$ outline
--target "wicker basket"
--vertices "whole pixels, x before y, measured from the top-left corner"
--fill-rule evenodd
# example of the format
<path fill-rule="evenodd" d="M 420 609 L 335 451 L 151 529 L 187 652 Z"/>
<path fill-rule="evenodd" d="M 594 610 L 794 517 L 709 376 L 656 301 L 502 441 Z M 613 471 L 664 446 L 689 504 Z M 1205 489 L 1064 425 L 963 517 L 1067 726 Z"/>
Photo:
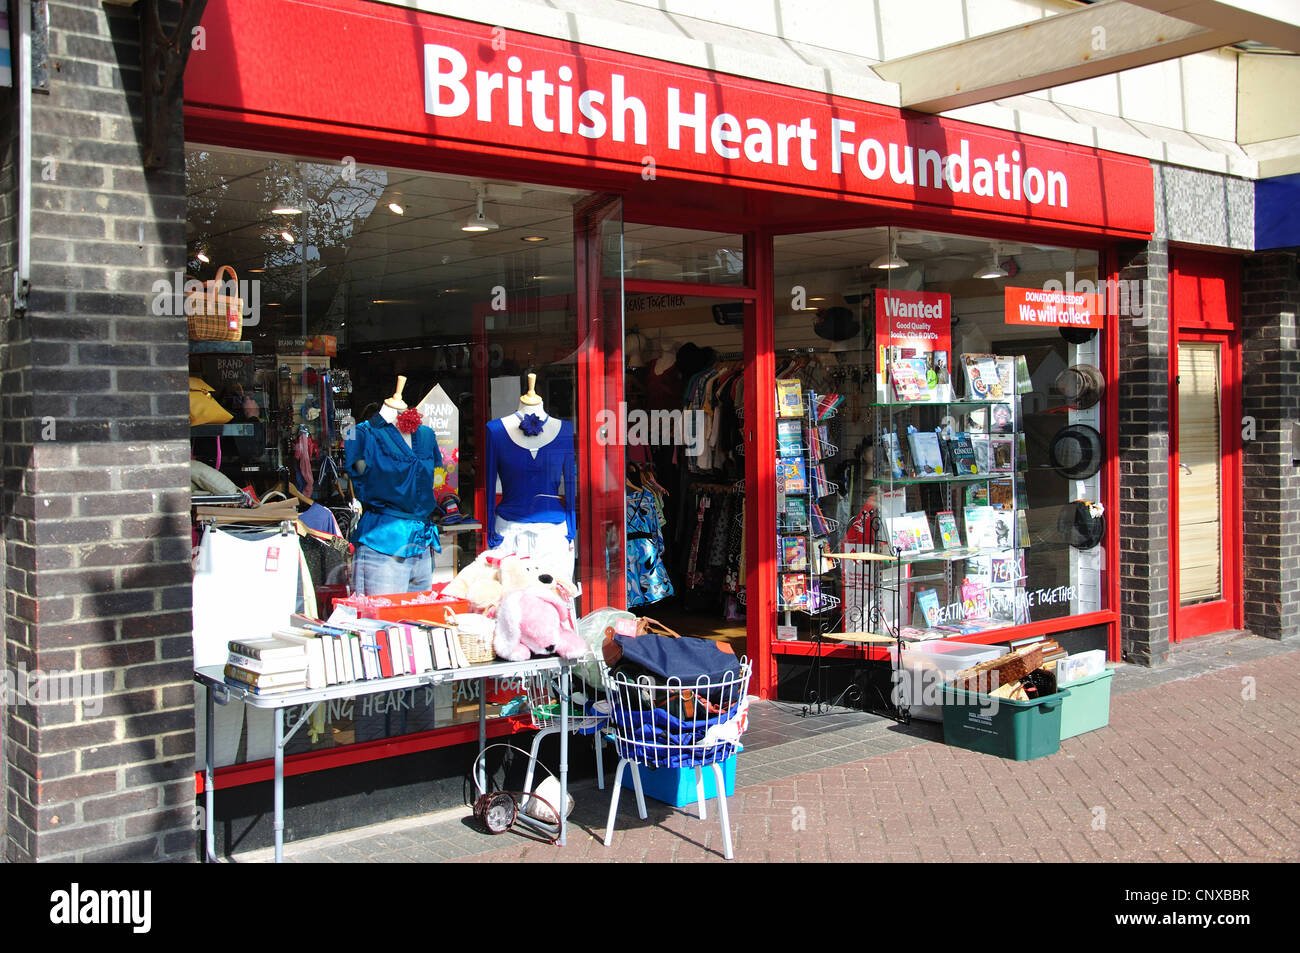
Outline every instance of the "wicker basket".
<path fill-rule="evenodd" d="M 492 634 L 476 635 L 463 629 L 457 628 L 457 635 L 460 645 L 466 657 L 471 664 L 489 662 L 495 660 L 495 655 L 492 645 Z"/>
<path fill-rule="evenodd" d="M 214 280 L 206 282 L 204 292 L 192 291 L 186 295 L 185 308 L 187 318 L 189 339 L 203 341 L 240 341 L 242 334 L 243 299 L 235 295 L 220 294 L 223 287 L 222 275 L 228 271 L 230 275 L 230 286 L 238 288 L 238 279 L 235 270 L 226 264 L 218 269 Z"/>

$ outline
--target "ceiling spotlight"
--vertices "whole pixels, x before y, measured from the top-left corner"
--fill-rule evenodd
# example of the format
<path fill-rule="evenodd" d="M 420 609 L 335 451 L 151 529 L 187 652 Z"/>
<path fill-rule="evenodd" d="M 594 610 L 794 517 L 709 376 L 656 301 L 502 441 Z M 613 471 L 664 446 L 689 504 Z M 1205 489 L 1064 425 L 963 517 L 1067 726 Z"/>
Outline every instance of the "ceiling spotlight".
<path fill-rule="evenodd" d="M 292 233 L 287 230 L 285 230 L 280 233 L 280 237 L 288 244 L 294 244 L 296 240 Z"/>
<path fill-rule="evenodd" d="M 882 270 L 892 270 L 907 267 L 909 263 L 899 256 L 897 250 L 897 238 L 890 238 L 888 255 L 881 255 L 870 263 L 871 268 Z"/>
<path fill-rule="evenodd" d="M 1008 272 L 999 265 L 998 258 L 998 248 L 996 245 L 992 251 L 991 259 L 989 265 L 978 267 L 971 277 L 978 279 L 991 279 L 1004 278 L 1008 277 Z"/>
<path fill-rule="evenodd" d="M 395 202 L 391 202 L 387 205 L 390 211 L 399 216 L 404 215 L 404 208 L 399 204 Z"/>
<path fill-rule="evenodd" d="M 521 237 L 521 240 L 525 242 L 535 243 L 547 241 L 549 239 L 545 236 L 540 236 L 535 235 L 531 236 L 527 236 Z"/>
<path fill-rule="evenodd" d="M 499 229 L 499 224 L 487 217 L 484 211 L 484 198 L 485 189 L 479 185 L 476 189 L 477 196 L 476 203 L 476 210 L 462 227 L 462 231 L 473 233 L 480 233 Z"/>
<path fill-rule="evenodd" d="M 294 215 L 301 214 L 301 210 L 295 206 L 285 205 L 272 209 L 272 214 L 283 215 Z"/>
<path fill-rule="evenodd" d="M 210 263 L 210 259 L 205 250 L 201 248 L 196 252 L 196 259 L 200 262 L 206 264 Z"/>

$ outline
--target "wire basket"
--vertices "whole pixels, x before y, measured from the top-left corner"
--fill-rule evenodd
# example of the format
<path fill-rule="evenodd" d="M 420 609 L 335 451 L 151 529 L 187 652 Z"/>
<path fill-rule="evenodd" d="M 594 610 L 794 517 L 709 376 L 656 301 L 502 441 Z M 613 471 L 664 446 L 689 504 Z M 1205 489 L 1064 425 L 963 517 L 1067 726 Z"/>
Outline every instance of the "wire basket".
<path fill-rule="evenodd" d="M 559 728 L 561 721 L 561 694 L 556 673 L 540 673 L 528 678 L 525 689 L 527 695 L 531 725 L 537 729 Z M 569 700 L 569 729 L 578 735 L 590 735 L 601 729 L 607 723 L 609 714 L 608 706 L 599 700 L 590 699 L 580 692 L 572 693 Z"/>

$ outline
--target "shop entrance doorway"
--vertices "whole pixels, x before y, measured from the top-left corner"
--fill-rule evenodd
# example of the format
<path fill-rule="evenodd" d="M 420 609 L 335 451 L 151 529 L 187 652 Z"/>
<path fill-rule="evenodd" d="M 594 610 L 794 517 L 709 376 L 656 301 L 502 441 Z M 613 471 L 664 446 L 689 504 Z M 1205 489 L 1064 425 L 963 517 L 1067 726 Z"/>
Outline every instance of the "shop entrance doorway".
<path fill-rule="evenodd" d="M 1170 309 L 1176 326 L 1171 354 L 1171 642 L 1178 642 L 1201 635 L 1237 628 L 1241 625 L 1241 443 L 1244 423 L 1240 413 L 1240 367 L 1237 333 L 1232 329 L 1236 263 L 1208 256 L 1188 256 L 1175 260 Z"/>

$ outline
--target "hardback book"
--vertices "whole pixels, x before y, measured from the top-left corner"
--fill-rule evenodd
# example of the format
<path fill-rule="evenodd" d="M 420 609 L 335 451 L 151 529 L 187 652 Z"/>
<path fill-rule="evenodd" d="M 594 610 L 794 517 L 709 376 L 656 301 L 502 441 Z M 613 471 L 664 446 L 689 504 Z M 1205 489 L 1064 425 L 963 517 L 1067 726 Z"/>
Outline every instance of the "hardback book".
<path fill-rule="evenodd" d="M 803 451 L 802 440 L 802 421 L 782 419 L 777 421 L 777 442 L 778 454 L 782 456 L 793 456 L 798 455 Z"/>
<path fill-rule="evenodd" d="M 960 548 L 962 544 L 954 512 L 949 510 L 936 513 L 936 520 L 938 532 L 937 540 L 938 548 L 948 550 Z"/>
<path fill-rule="evenodd" d="M 349 642 L 350 657 L 352 664 L 352 670 L 354 674 L 354 680 L 359 681 L 365 680 L 366 678 L 362 655 L 360 645 L 360 634 L 353 632 L 350 637 Z"/>
<path fill-rule="evenodd" d="M 247 671 L 262 674 L 274 674 L 289 671 L 301 671 L 303 666 L 302 657 L 296 656 L 279 658 L 265 661 L 247 656 L 233 651 L 228 654 L 227 662 Z"/>
<path fill-rule="evenodd" d="M 257 638 L 232 640 L 228 643 L 228 650 L 263 662 L 275 659 L 305 657 L 306 649 L 304 644 L 289 641 L 271 636 Z"/>
<path fill-rule="evenodd" d="M 433 666 L 432 646 L 428 628 L 411 625 L 410 628 L 412 632 L 412 639 L 415 652 L 416 674 L 418 674 L 432 670 Z"/>
<path fill-rule="evenodd" d="M 990 472 L 1012 472 L 1014 468 L 1014 437 L 1006 435 L 993 435 L 989 437 Z"/>
<path fill-rule="evenodd" d="M 995 395 L 1009 398 L 1016 393 L 1016 366 L 1017 362 L 1014 356 L 999 356 L 994 357 L 997 376 L 1001 390 L 1001 395 Z"/>
<path fill-rule="evenodd" d="M 965 488 L 964 498 L 966 507 L 990 505 L 990 496 L 988 483 L 982 482 L 968 484 Z"/>
<path fill-rule="evenodd" d="M 923 510 L 903 514 L 917 543 L 917 552 L 929 552 L 935 550 L 934 541 L 930 529 L 928 517 Z"/>
<path fill-rule="evenodd" d="M 989 490 L 988 501 L 990 505 L 1010 509 L 1014 501 L 1012 485 L 1012 480 L 1008 479 L 989 480 Z"/>
<path fill-rule="evenodd" d="M 896 433 L 892 431 L 886 431 L 881 433 L 879 441 L 880 453 L 877 460 L 878 476 L 891 476 L 901 479 L 904 475 L 904 462 L 899 441 Z"/>
<path fill-rule="evenodd" d="M 804 494 L 808 492 L 808 482 L 803 457 L 790 457 L 779 460 L 777 474 L 778 487 L 786 494 Z"/>
<path fill-rule="evenodd" d="M 782 574 L 781 581 L 782 602 L 785 608 L 806 608 L 808 603 L 807 579 L 805 575 L 801 573 Z"/>
<path fill-rule="evenodd" d="M 978 474 L 978 469 L 971 435 L 967 432 L 958 432 L 947 442 L 950 456 L 950 460 L 954 473 L 961 474 Z"/>
<path fill-rule="evenodd" d="M 977 473 L 991 473 L 990 435 L 982 433 L 974 433 L 970 435 Z"/>
<path fill-rule="evenodd" d="M 244 686 L 250 686 L 266 692 L 272 690 L 284 691 L 307 688 L 307 673 L 305 668 L 295 672 L 285 672 L 269 674 L 256 673 L 228 663 L 224 668 L 224 676 L 227 681 L 232 681 Z"/>
<path fill-rule="evenodd" d="M 944 474 L 943 456 L 937 433 L 929 431 L 916 431 L 908 434 L 908 440 L 911 451 L 914 473 L 916 477 L 939 476 Z"/>
<path fill-rule="evenodd" d="M 996 547 L 996 533 L 994 523 L 994 511 L 992 507 L 987 505 L 968 505 L 964 512 L 967 545 L 982 549 Z"/>
<path fill-rule="evenodd" d="M 783 568 L 793 571 L 803 571 L 808 569 L 808 556 L 805 537 L 800 536 L 786 536 L 781 538 Z"/>
<path fill-rule="evenodd" d="M 776 380 L 777 392 L 776 396 L 778 412 L 778 416 L 784 418 L 799 418 L 803 416 L 803 400 L 801 383 L 798 379 L 792 378 Z"/>
<path fill-rule="evenodd" d="M 990 617 L 996 619 L 1008 622 L 1015 622 L 1016 596 L 1016 590 L 1012 587 L 999 587 L 995 586 L 987 590 Z"/>
<path fill-rule="evenodd" d="M 445 636 L 445 629 L 438 627 L 429 630 L 432 643 L 434 662 L 437 669 L 444 670 L 456 667 L 452 658 L 450 648 Z"/>
<path fill-rule="evenodd" d="M 989 411 L 989 432 L 996 434 L 1009 434 L 1014 432 L 1014 417 L 1012 405 L 1004 403 L 990 405 Z"/>
<path fill-rule="evenodd" d="M 1001 381 L 998 376 L 997 365 L 992 355 L 984 354 L 966 354 L 961 357 L 967 381 L 967 400 L 996 400 L 1003 396 Z"/>
<path fill-rule="evenodd" d="M 375 634 L 379 648 L 379 661 L 381 668 L 382 677 L 392 677 L 394 673 L 392 662 L 392 651 L 390 627 L 386 627 Z"/>
<path fill-rule="evenodd" d="M 309 629 L 301 627 L 292 627 L 287 629 L 278 629 L 273 632 L 273 636 L 288 641 L 304 645 L 307 652 L 307 687 L 313 689 L 325 688 L 329 684 L 325 664 L 325 658 L 327 646 L 325 637 Z"/>

